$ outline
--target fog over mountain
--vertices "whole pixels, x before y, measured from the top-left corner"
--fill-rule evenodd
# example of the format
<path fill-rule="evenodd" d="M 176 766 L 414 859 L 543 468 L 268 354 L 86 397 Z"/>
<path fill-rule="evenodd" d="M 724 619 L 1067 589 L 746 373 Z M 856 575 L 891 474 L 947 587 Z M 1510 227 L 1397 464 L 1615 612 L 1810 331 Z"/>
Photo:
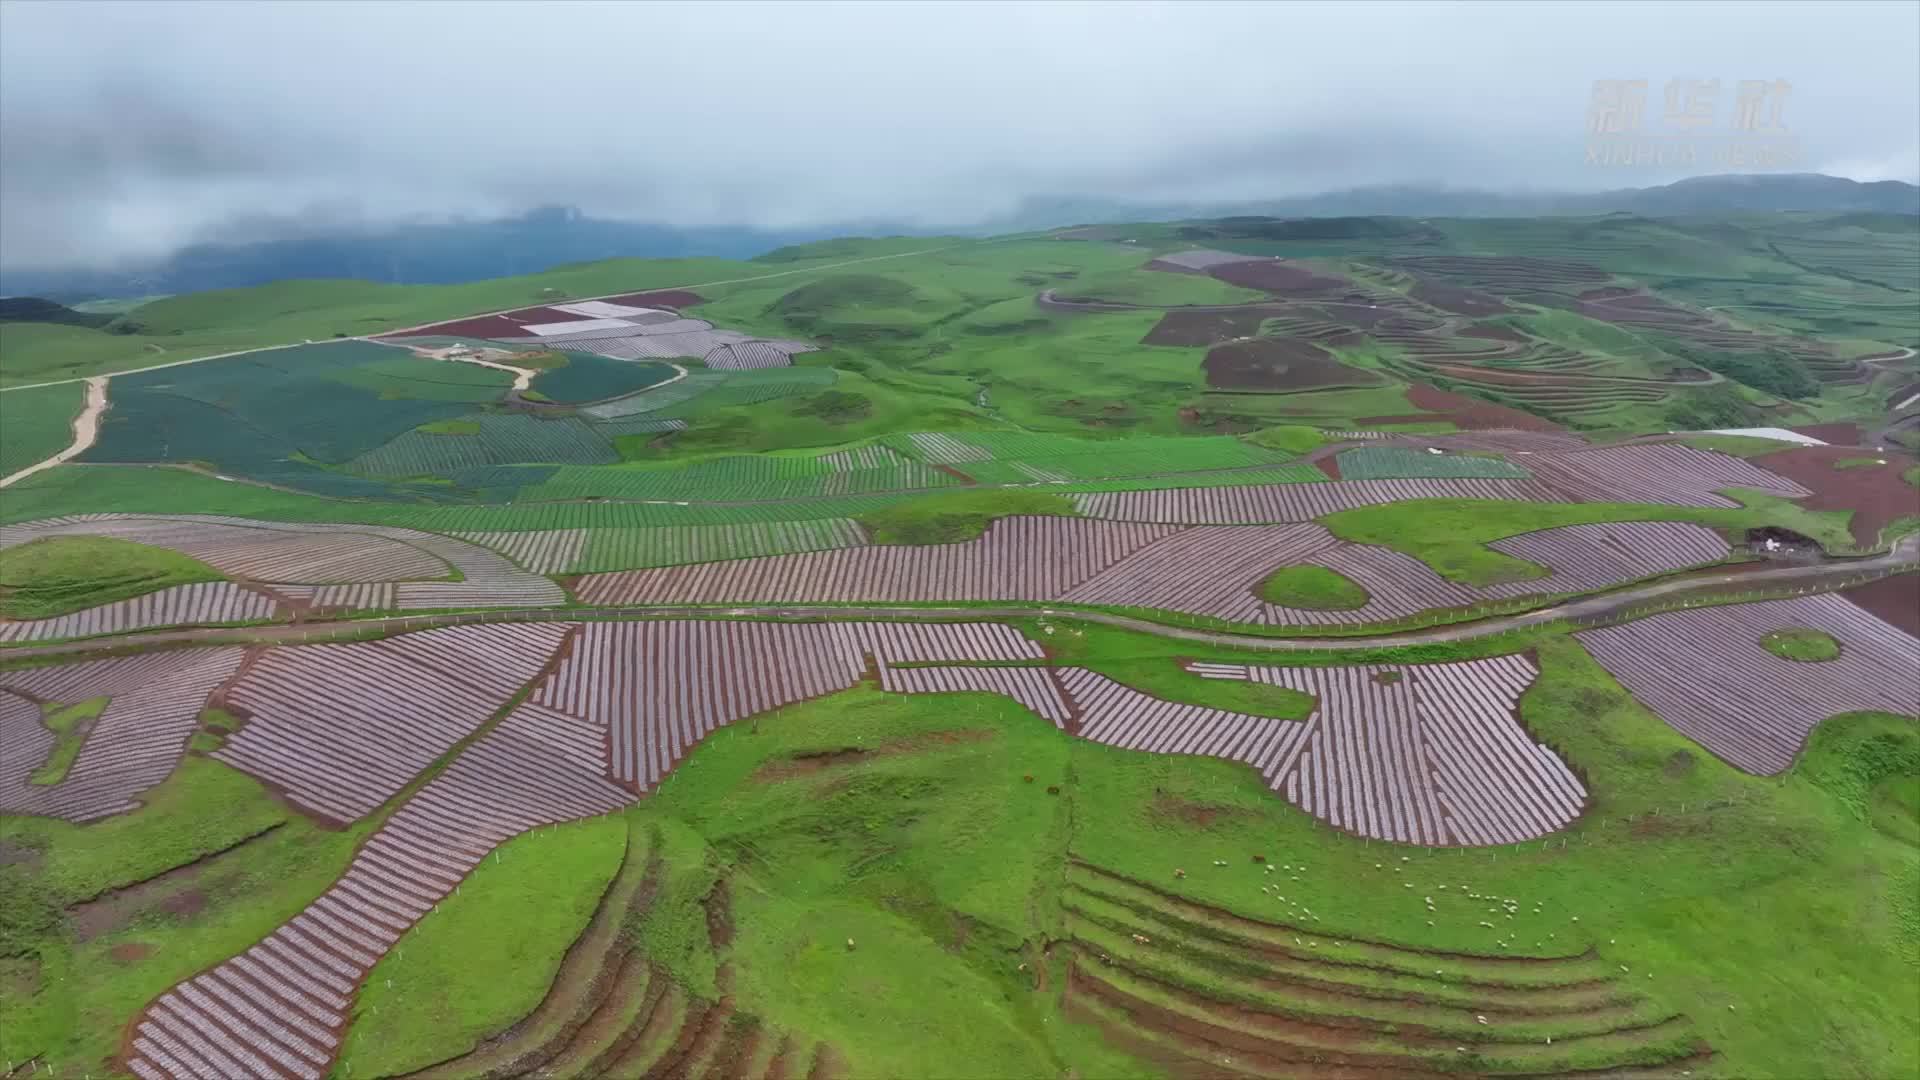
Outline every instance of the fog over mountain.
<path fill-rule="evenodd" d="M 1920 5 L 1822 2 L 1745 5 L 1492 4 L 1252 5 L 375 4 L 15 3 L 0 4 L 0 265 L 13 271 L 112 267 L 170 256 L 193 244 L 320 237 L 399 224 L 516 217 L 541 206 L 572 206 L 591 219 L 757 231 L 772 240 L 833 232 L 967 228 L 1035 218 L 1037 208 L 1230 205 L 1389 185 L 1517 193 L 1604 191 L 1738 169 L 1722 163 L 1595 165 L 1585 155 L 1596 80 L 1645 80 L 1643 126 L 1661 130 L 1670 80 L 1719 80 L 1698 136 L 1724 139 L 1736 120 L 1742 80 L 1765 81 L 1798 154 L 1788 167 L 1871 181 L 1920 175 Z"/>

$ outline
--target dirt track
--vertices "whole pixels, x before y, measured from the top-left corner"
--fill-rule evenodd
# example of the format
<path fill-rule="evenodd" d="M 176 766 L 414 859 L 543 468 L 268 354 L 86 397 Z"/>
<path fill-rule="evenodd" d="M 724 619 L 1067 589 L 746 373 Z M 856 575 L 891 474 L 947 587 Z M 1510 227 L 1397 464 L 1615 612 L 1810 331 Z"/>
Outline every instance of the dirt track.
<path fill-rule="evenodd" d="M 18 471 L 0 480 L 0 489 L 25 478 L 68 461 L 92 446 L 97 437 L 99 420 L 107 405 L 107 376 L 93 376 L 86 379 L 87 389 L 85 406 L 73 422 L 74 440 L 69 446 L 48 459 Z"/>
<path fill-rule="evenodd" d="M 1762 590 L 1824 592 L 1859 586 L 1865 579 L 1920 569 L 1920 532 L 1902 536 L 1888 553 L 1860 559 L 1674 579 L 1520 614 L 1409 632 L 1367 637 L 1317 638 L 1278 638 L 1174 626 L 1102 611 L 1037 607 L 784 604 L 722 607 L 703 606 L 529 609 L 386 618 L 317 626 L 274 626 L 245 629 L 200 629 L 160 631 L 0 651 L 0 661 L 44 657 L 76 657 L 119 649 L 241 642 L 254 644 L 301 643 L 351 637 L 371 631 L 394 633 L 472 623 L 742 618 L 783 620 L 864 619 L 946 622 L 1021 619 L 1049 615 L 1220 647 L 1275 652 L 1330 652 L 1402 647 L 1476 640 L 1565 620 L 1591 624 L 1634 614 L 1638 607 Z"/>
<path fill-rule="evenodd" d="M 738 278 L 689 284 L 650 291 L 656 294 L 676 289 L 689 290 L 828 271 L 851 265 L 906 258 L 977 245 L 1008 242 L 1027 238 L 1027 233 L 1012 236 L 972 241 L 862 258 Z M 107 378 L 290 347 L 302 343 L 290 342 L 183 359 L 97 376 L 62 379 L 0 388 L 0 392 L 58 385 L 94 378 Z M 446 320 L 381 331 L 377 334 L 342 340 L 372 340 L 445 324 Z M 577 303 L 594 300 L 616 301 L 622 298 L 643 295 L 629 292 L 570 298 L 564 302 Z M 524 309 L 526 305 L 482 313 L 467 318 L 480 318 Z"/>

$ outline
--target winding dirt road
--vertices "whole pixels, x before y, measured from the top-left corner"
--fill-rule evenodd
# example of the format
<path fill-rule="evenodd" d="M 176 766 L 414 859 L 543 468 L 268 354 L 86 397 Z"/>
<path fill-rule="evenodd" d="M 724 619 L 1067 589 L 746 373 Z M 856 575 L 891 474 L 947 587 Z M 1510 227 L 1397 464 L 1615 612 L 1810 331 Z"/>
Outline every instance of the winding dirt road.
<path fill-rule="evenodd" d="M 1661 611 L 1676 603 L 1744 593 L 1829 592 L 1896 573 L 1920 570 L 1920 532 L 1902 536 L 1888 553 L 1866 558 L 1666 581 L 1514 615 L 1402 633 L 1365 637 L 1279 638 L 1175 626 L 1103 611 L 1041 606 L 948 606 L 783 604 L 734 606 L 675 606 L 484 611 L 374 619 L 315 625 L 284 625 L 242 629 L 192 629 L 146 632 L 42 646 L 0 649 L 0 662 L 31 658 L 72 657 L 118 650 L 238 643 L 263 644 L 317 642 L 473 623 L 752 618 L 780 620 L 865 619 L 932 622 L 1006 620 L 1048 615 L 1225 648 L 1277 652 L 1344 652 L 1479 640 L 1563 621 L 1585 624 L 1640 618 L 1646 605 Z"/>
<path fill-rule="evenodd" d="M 848 266 L 926 255 L 959 248 L 1028 239 L 1037 234 L 1023 234 L 957 243 L 756 275 L 705 282 L 656 286 L 644 289 L 631 288 L 592 297 L 571 297 L 550 302 L 576 303 L 608 299 L 641 291 L 655 292 L 709 288 L 833 270 Z M 78 377 L 28 384 L 0 387 L 0 393 L 77 382 L 86 379 L 127 375 L 294 346 L 304 342 L 288 342 L 172 361 L 98 376 Z M 477 318 L 519 310 L 530 305 L 521 304 L 511 308 L 461 315 L 452 315 L 421 324 L 384 330 L 377 334 L 327 340 L 364 340 L 422 329 L 450 319 Z"/>
<path fill-rule="evenodd" d="M 75 439 L 69 446 L 47 459 L 0 479 L 0 489 L 30 476 L 68 461 L 92 446 L 97 438 L 99 421 L 108 404 L 107 389 L 108 376 L 86 377 L 87 388 L 84 408 L 71 424 Z"/>

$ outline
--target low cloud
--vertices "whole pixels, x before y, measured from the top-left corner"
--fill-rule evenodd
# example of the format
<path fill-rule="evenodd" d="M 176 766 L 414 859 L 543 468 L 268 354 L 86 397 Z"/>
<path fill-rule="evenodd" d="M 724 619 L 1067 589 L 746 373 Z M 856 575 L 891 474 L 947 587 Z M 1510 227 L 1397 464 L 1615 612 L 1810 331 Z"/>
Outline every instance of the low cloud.
<path fill-rule="evenodd" d="M 1920 128 L 1920 7 L 1897 4 L 1662 5 L 1657 9 L 1605 4 L 1166 5 L 410 3 L 124 4 L 15 1 L 0 5 L 0 263 L 10 267 L 95 266 L 165 254 L 196 240 L 282 227 L 335 227 L 505 214 L 556 203 L 623 220 L 781 227 L 883 221 L 922 226 L 967 225 L 1013 214 L 1026 200 L 1063 197 L 1158 201 L 1276 197 L 1361 185 L 1427 183 L 1506 190 L 1595 189 L 1659 182 L 1672 176 L 1587 168 L 1581 155 L 1594 79 L 1647 79 L 1647 124 L 1661 123 L 1662 88 L 1671 77 L 1720 79 L 1719 123 L 1730 120 L 1738 80 L 1785 79 L 1793 86 L 1785 115 L 1808 160 L 1867 179 L 1915 179 L 1914 131 Z"/>

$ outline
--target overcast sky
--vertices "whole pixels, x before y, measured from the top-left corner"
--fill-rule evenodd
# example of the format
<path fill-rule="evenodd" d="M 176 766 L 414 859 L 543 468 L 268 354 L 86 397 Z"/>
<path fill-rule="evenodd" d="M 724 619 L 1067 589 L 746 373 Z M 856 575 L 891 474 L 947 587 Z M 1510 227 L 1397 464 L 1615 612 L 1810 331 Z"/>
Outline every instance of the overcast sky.
<path fill-rule="evenodd" d="M 575 205 L 592 215 L 682 224 L 808 225 L 858 220 L 963 225 L 1010 213 L 1025 197 L 1082 196 L 1148 200 L 1271 197 L 1382 183 L 1572 190 L 1635 186 L 1673 178 L 1650 169 L 1592 168 L 1583 155 L 1595 79 L 1647 80 L 1646 128 L 1660 131 L 1670 79 L 1720 80 L 1711 131 L 1729 131 L 1740 80 L 1784 80 L 1792 87 L 1781 118 L 1799 140 L 1804 170 L 1913 181 L 1920 172 L 1920 4 L 1838 2 L 1385 4 L 1336 6 L 1229 4 L 667 4 L 458 2 L 202 3 L 0 0 L 0 263 L 17 268 L 95 264 L 154 255 L 263 217 L 373 222 Z"/>

